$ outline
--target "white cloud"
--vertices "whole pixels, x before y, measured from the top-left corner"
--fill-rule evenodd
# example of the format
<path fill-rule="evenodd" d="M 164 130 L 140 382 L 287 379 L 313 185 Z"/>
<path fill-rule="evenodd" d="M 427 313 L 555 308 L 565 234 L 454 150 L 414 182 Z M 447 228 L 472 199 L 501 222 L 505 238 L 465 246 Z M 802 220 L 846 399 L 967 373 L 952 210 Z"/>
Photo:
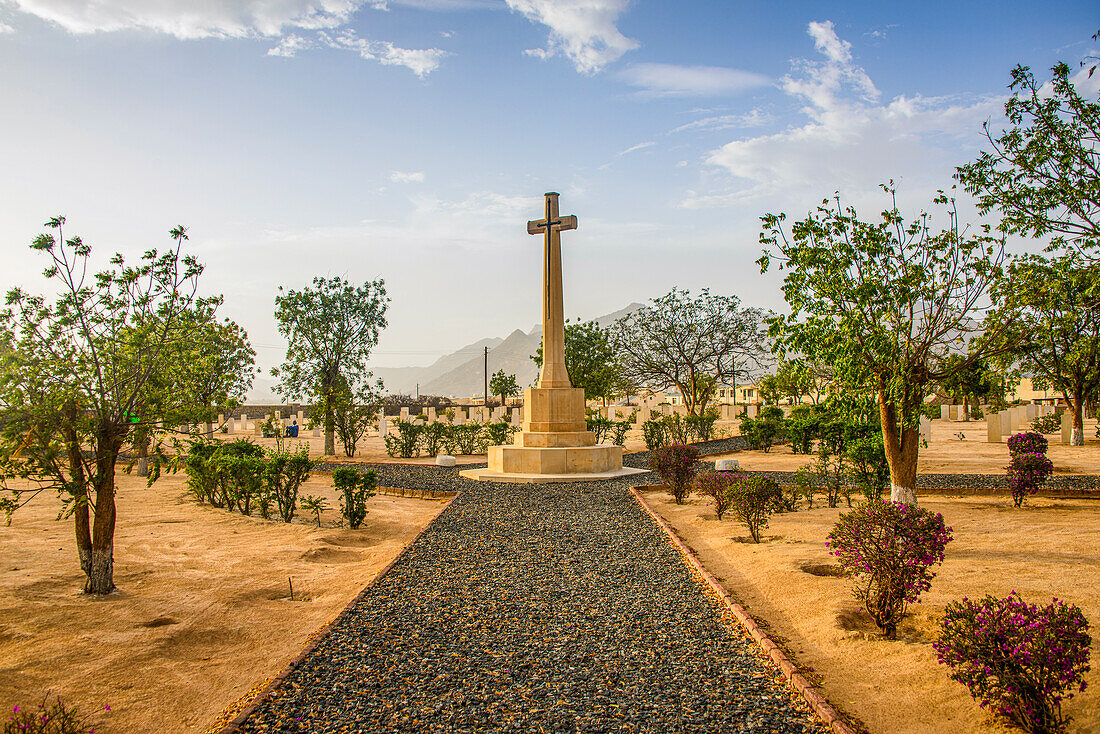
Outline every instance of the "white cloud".
<path fill-rule="evenodd" d="M 651 147 L 655 145 L 655 141 L 647 141 L 627 148 L 621 151 L 616 155 L 620 156 L 624 156 L 624 155 Z"/>
<path fill-rule="evenodd" d="M 802 104 L 801 112 L 809 122 L 777 133 L 735 140 L 712 152 L 706 161 L 736 178 L 735 184 L 722 190 L 692 193 L 683 204 L 688 207 L 728 206 L 748 198 L 778 193 L 819 198 L 837 189 L 855 194 L 874 190 L 877 185 L 892 178 L 906 181 L 906 187 L 948 187 L 954 166 L 964 161 L 968 145 L 981 145 L 981 123 L 1000 111 L 1004 98 L 944 98 L 901 95 L 886 103 L 878 102 L 880 94 L 865 70 L 853 61 L 850 43 L 838 38 L 831 22 L 810 23 L 808 32 L 825 61 L 794 60 L 794 72 L 781 81 L 781 90 Z"/>
<path fill-rule="evenodd" d="M 214 37 L 221 38 L 237 38 L 259 36 L 275 37 L 290 29 L 317 29 L 337 27 L 345 22 L 362 4 L 362 0 L 220 0 L 216 2 L 198 2 L 192 0 L 59 0 L 7 0 L 7 4 L 15 9 L 56 24 L 69 31 L 77 34 L 138 29 L 155 31 L 186 39 Z"/>
<path fill-rule="evenodd" d="M 622 36 L 615 24 L 628 5 L 628 0 L 506 0 L 508 7 L 522 14 L 530 20 L 547 26 L 550 30 L 547 48 L 541 49 L 529 49 L 525 53 L 543 59 L 560 54 L 569 58 L 579 72 L 589 74 L 600 71 L 604 66 L 617 60 L 625 53 L 638 47 L 638 41 Z"/>
<path fill-rule="evenodd" d="M 656 63 L 641 63 L 631 65 L 620 73 L 621 78 L 631 85 L 642 89 L 644 94 L 654 96 L 716 96 L 733 94 L 769 84 L 770 80 L 762 75 L 732 68 L 705 66 L 684 66 Z"/>
<path fill-rule="evenodd" d="M 771 115 L 755 107 L 747 113 L 739 114 L 711 115 L 679 126 L 671 130 L 669 134 L 688 131 L 717 131 L 729 129 L 747 128 L 764 126 L 772 121 Z"/>
<path fill-rule="evenodd" d="M 5 23 L 0 22 L 0 34 L 5 34 L 14 33 L 15 29 L 11 26 Z"/>
<path fill-rule="evenodd" d="M 423 183 L 425 180 L 425 175 L 423 171 L 411 172 L 393 171 L 390 175 L 390 180 L 397 183 Z"/>
<path fill-rule="evenodd" d="M 422 78 L 438 67 L 446 52 L 439 49 L 406 49 L 389 42 L 362 39 L 349 29 L 339 30 L 355 12 L 366 4 L 366 0 L 220 0 L 216 2 L 198 2 L 192 0 L 29 0 L 6 0 L 10 7 L 56 24 L 70 32 L 77 34 L 129 30 L 155 31 L 183 39 L 212 38 L 276 38 L 279 42 L 267 52 L 271 56 L 293 57 L 303 50 L 324 46 L 353 50 L 363 58 L 387 65 L 404 66 Z M 317 31 L 316 38 L 305 38 L 294 30 Z M 370 7 L 384 10 L 387 3 L 371 0 Z"/>

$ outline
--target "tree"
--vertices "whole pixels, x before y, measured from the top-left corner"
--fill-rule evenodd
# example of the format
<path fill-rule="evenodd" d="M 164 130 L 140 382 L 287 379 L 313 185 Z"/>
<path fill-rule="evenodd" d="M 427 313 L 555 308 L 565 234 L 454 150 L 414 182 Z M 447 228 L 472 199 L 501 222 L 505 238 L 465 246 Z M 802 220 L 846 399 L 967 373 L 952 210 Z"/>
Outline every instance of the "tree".
<path fill-rule="evenodd" d="M 272 373 L 281 379 L 276 389 L 291 399 L 311 399 L 323 408 L 324 451 L 327 456 L 335 453 L 335 411 L 340 391 L 370 382 L 373 376 L 365 366 L 371 350 L 376 346 L 381 330 L 387 326 L 385 315 L 389 303 L 382 278 L 357 287 L 339 277 L 330 278 L 314 277 L 312 288 L 306 287 L 299 291 L 291 290 L 277 296 L 275 316 L 280 331 L 288 341 L 286 361 Z"/>
<path fill-rule="evenodd" d="M 564 345 L 566 368 L 573 387 L 584 389 L 587 399 L 603 399 L 605 403 L 614 393 L 618 382 L 619 366 L 615 352 L 611 345 L 608 330 L 603 328 L 596 321 L 567 323 L 564 328 Z M 542 368 L 542 343 L 531 358 L 539 368 Z"/>
<path fill-rule="evenodd" d="M 1004 106 L 1009 126 L 995 139 L 987 122 L 983 128 L 993 151 L 982 152 L 977 160 L 958 168 L 956 176 L 968 192 L 977 196 L 979 209 L 983 214 L 997 208 L 1001 216 L 1000 229 L 1005 232 L 1040 238 L 1051 235 L 1051 248 L 1095 248 L 1100 246 L 1100 103 L 1083 99 L 1077 92 L 1065 63 L 1053 66 L 1050 84 L 1040 84 L 1027 66 L 1019 65 L 1012 70 L 1011 97 Z"/>
<path fill-rule="evenodd" d="M 963 355 L 955 354 L 948 357 L 944 365 L 947 374 L 940 382 L 942 388 L 954 398 L 962 400 L 964 409 L 964 421 L 970 421 L 970 406 L 979 406 L 983 400 L 995 401 L 998 397 L 1003 402 L 1003 389 L 1004 381 L 1002 375 L 991 368 L 989 361 L 984 359 L 969 360 Z"/>
<path fill-rule="evenodd" d="M 183 315 L 191 309 L 212 306 L 212 302 L 194 296 L 202 266 L 192 257 L 179 254 L 187 235 L 183 226 L 170 231 L 174 246 L 164 254 L 150 248 L 136 265 L 129 265 L 116 253 L 108 268 L 92 276 L 88 273 L 91 248 L 78 237 L 63 238 L 64 217 L 53 218 L 45 225 L 55 232 L 38 235 L 31 247 L 51 258 L 44 275 L 60 285 L 53 302 L 15 288 L 7 293 L 6 308 L 0 312 L 0 464 L 0 485 L 13 493 L 0 503 L 9 515 L 38 494 L 53 489 L 61 497 L 64 516 L 73 516 L 79 561 L 86 578 L 84 592 L 104 595 L 113 590 L 113 544 L 116 521 L 115 470 L 118 454 L 133 429 L 133 417 L 140 406 L 155 403 L 167 410 L 180 408 L 187 395 L 164 389 L 178 352 L 193 336 Z"/>
<path fill-rule="evenodd" d="M 794 224 L 788 237 L 784 214 L 763 216 L 761 272 L 766 272 L 774 259 L 785 272 L 783 291 L 792 313 L 769 320 L 780 351 L 793 352 L 832 364 L 840 381 L 848 386 L 870 390 L 876 395 L 890 474 L 892 500 L 914 504 L 919 440 L 918 419 L 929 384 L 946 377 L 945 361 L 952 353 L 967 352 L 966 364 L 990 355 L 996 334 L 980 331 L 975 316 L 988 306 L 983 302 L 991 282 L 1000 274 L 1005 240 L 993 236 L 986 225 L 977 236 L 963 233 L 953 201 L 940 192 L 933 202 L 946 210 L 947 226 L 934 234 L 928 212 L 907 223 L 899 213 L 892 184 L 882 187 L 892 202 L 878 222 L 863 222 L 853 206 L 843 206 L 839 196 L 826 200 L 804 220 Z"/>
<path fill-rule="evenodd" d="M 221 321 L 216 318 L 215 309 L 222 303 L 220 298 L 201 309 L 186 312 L 181 316 L 189 322 L 185 327 L 194 336 L 177 357 L 178 383 L 189 391 L 188 404 L 194 408 L 195 414 L 192 421 L 206 424 L 208 437 L 213 435 L 213 423 L 218 413 L 227 413 L 240 405 L 252 383 L 254 373 L 255 355 L 245 331 L 237 324 L 227 318 Z"/>
<path fill-rule="evenodd" d="M 313 408 L 313 413 L 325 416 L 332 412 L 336 433 L 339 437 L 347 457 L 353 457 L 359 441 L 374 422 L 377 415 L 384 403 L 382 392 L 384 388 L 381 378 L 372 383 L 365 381 L 356 386 L 350 385 L 342 378 L 339 386 L 321 399 Z"/>
<path fill-rule="evenodd" d="M 618 320 L 611 330 L 611 343 L 621 358 L 624 373 L 639 385 L 657 390 L 675 388 L 679 390 L 689 415 L 702 416 L 718 385 L 730 384 L 760 365 L 765 354 L 766 336 L 763 325 L 763 312 L 753 308 L 741 308 L 738 297 L 715 295 L 705 288 L 698 296 L 674 288 L 671 292 Z"/>
<path fill-rule="evenodd" d="M 506 405 L 507 398 L 519 394 L 520 390 L 516 380 L 515 375 L 505 375 L 504 370 L 499 370 L 491 376 L 489 385 L 490 394 L 500 394 L 502 406 Z"/>
<path fill-rule="evenodd" d="M 1073 422 L 1071 445 L 1084 446 L 1083 420 L 1085 403 L 1100 390 L 1100 265 L 1085 262 L 1079 254 L 1072 253 L 1048 259 L 1033 255 L 1022 258 L 1011 264 L 1006 278 L 999 282 L 994 293 L 1001 305 L 992 317 L 1003 328 L 1006 343 L 1014 346 L 1014 352 L 1036 381 L 1062 393 L 1072 410 Z"/>

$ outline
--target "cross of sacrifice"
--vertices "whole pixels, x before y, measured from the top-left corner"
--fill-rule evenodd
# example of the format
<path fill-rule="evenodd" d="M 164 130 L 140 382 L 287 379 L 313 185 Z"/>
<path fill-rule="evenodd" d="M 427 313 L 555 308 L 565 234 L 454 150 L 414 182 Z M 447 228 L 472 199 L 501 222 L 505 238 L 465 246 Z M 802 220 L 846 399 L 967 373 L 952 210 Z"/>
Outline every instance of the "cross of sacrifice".
<path fill-rule="evenodd" d="M 540 379 L 540 387 L 570 387 L 564 360 L 564 329 L 561 262 L 560 231 L 577 229 L 577 216 L 558 216 L 558 192 L 547 192 L 545 196 L 545 218 L 527 222 L 527 233 L 533 235 L 544 234 L 544 245 L 543 364 Z"/>

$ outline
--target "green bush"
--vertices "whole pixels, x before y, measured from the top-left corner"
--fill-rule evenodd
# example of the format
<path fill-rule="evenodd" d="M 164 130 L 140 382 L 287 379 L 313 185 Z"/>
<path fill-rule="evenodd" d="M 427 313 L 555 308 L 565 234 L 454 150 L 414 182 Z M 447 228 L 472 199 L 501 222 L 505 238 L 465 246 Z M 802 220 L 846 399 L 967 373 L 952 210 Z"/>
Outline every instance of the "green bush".
<path fill-rule="evenodd" d="M 334 486 L 340 495 L 340 512 L 352 530 L 359 528 L 367 513 L 366 500 L 376 494 L 377 478 L 373 470 L 361 473 L 356 469 L 349 467 L 340 467 L 333 471 Z"/>
<path fill-rule="evenodd" d="M 270 455 L 264 474 L 268 496 L 274 499 L 280 518 L 287 523 L 292 522 L 296 509 L 299 489 L 302 483 L 308 479 L 315 463 L 308 458 L 308 447 L 303 447 L 295 453 L 283 452 L 276 452 Z"/>
<path fill-rule="evenodd" d="M 710 441 L 714 436 L 714 428 L 719 416 L 718 410 L 709 410 L 698 416 L 688 416 L 684 419 L 689 435 L 696 440 L 701 441 Z"/>
<path fill-rule="evenodd" d="M 867 500 L 880 500 L 890 485 L 890 477 L 881 430 L 876 427 L 863 427 L 864 431 L 857 428 L 851 432 L 857 435 L 847 441 L 844 450 L 850 465 L 850 475 L 854 484 L 862 493 Z"/>
<path fill-rule="evenodd" d="M 1060 414 L 1055 414 L 1051 414 L 1037 417 L 1031 424 L 1032 431 L 1041 434 L 1049 434 L 1056 433 L 1060 430 L 1061 424 L 1061 418 Z"/>
<path fill-rule="evenodd" d="M 819 475 L 815 473 L 812 467 L 808 466 L 800 466 L 795 472 L 792 480 L 790 492 L 795 495 L 795 502 L 803 496 L 807 499 L 808 509 L 813 509 L 813 500 L 814 494 L 821 488 L 821 479 Z"/>
<path fill-rule="evenodd" d="M 611 433 L 611 442 L 615 445 L 624 446 L 627 435 L 631 428 L 632 424 L 631 420 L 614 421 Z"/>
<path fill-rule="evenodd" d="M 695 477 L 695 491 L 699 494 L 711 498 L 718 519 L 721 520 L 731 505 L 734 499 L 734 478 L 731 472 L 720 472 L 713 470 L 707 470 L 702 472 Z"/>
<path fill-rule="evenodd" d="M 222 506 L 219 502 L 217 472 L 211 460 L 220 443 L 201 440 L 193 440 L 188 442 L 187 452 L 182 462 L 187 475 L 186 485 L 189 491 L 200 504 L 207 502 L 215 506 Z"/>
<path fill-rule="evenodd" d="M 586 429 L 594 434 L 596 444 L 600 444 L 604 442 L 604 438 L 609 434 L 613 427 L 613 422 L 597 413 L 586 416 Z"/>
<path fill-rule="evenodd" d="M 313 512 L 315 516 L 317 527 L 321 527 L 321 521 L 320 517 L 321 513 L 327 509 L 327 502 L 322 496 L 302 495 L 300 502 L 301 507 L 305 511 Z"/>
<path fill-rule="evenodd" d="M 654 451 L 669 444 L 669 440 L 664 425 L 660 420 L 649 420 L 642 423 L 643 436 L 647 450 Z"/>
<path fill-rule="evenodd" d="M 792 409 L 790 416 L 786 423 L 786 436 L 790 442 L 792 453 L 807 455 L 813 451 L 813 442 L 817 439 L 822 419 L 822 411 L 818 406 L 800 405 Z"/>
<path fill-rule="evenodd" d="M 505 420 L 500 422 L 490 423 L 485 426 L 486 445 L 507 445 L 511 444 L 515 433 L 520 429 Z"/>
<path fill-rule="evenodd" d="M 386 450 L 391 457 L 410 458 L 419 455 L 420 438 L 424 430 L 423 426 L 412 421 L 395 419 L 392 426 L 393 430 L 388 432 L 384 439 Z"/>
<path fill-rule="evenodd" d="M 422 443 L 425 453 L 429 456 L 436 456 L 440 454 L 446 445 L 450 426 L 442 422 L 435 422 L 424 425 L 421 437 Z"/>
<path fill-rule="evenodd" d="M 449 426 L 446 444 L 448 452 L 457 455 L 473 455 L 485 453 L 487 444 L 482 424 L 474 422 L 468 422 L 463 424 Z"/>
<path fill-rule="evenodd" d="M 673 496 L 677 504 L 681 504 L 691 488 L 695 472 L 695 463 L 698 457 L 698 453 L 694 447 L 682 444 L 673 444 L 659 448 L 653 452 L 649 462 L 650 469 L 657 474 Z"/>

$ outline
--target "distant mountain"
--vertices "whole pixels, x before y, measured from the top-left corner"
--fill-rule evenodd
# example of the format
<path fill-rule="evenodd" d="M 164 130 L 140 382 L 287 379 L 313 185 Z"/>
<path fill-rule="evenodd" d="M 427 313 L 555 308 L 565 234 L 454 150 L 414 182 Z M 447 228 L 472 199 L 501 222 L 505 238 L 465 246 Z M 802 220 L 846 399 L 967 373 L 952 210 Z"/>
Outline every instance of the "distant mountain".
<path fill-rule="evenodd" d="M 488 364 L 489 376 L 502 368 L 506 374 L 514 374 L 519 385 L 527 388 L 537 377 L 538 370 L 530 356 L 536 352 L 541 342 L 541 323 L 527 333 L 517 329 L 505 339 L 486 338 L 443 357 L 428 367 L 386 368 L 376 369 L 375 374 L 383 379 L 388 393 L 413 393 L 418 382 L 420 394 L 467 397 L 484 393 L 484 346 L 490 346 Z M 606 327 L 619 318 L 641 307 L 640 303 L 632 303 L 627 307 L 594 319 L 601 326 Z"/>

